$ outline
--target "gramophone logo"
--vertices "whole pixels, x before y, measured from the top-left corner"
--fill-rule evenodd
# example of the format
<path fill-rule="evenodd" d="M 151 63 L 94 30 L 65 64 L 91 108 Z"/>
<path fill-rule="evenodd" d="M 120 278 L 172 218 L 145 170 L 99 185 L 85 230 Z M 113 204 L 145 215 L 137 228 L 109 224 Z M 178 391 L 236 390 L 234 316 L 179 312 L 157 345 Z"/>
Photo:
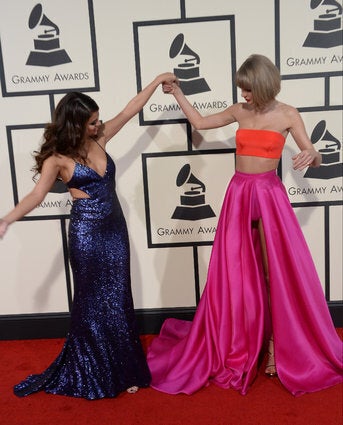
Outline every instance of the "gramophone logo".
<path fill-rule="evenodd" d="M 185 95 L 190 95 L 198 93 L 206 92 L 211 90 L 204 78 L 200 77 L 200 71 L 199 69 L 200 59 L 199 55 L 189 48 L 187 44 L 184 41 L 184 34 L 180 33 L 174 39 L 170 47 L 169 55 L 171 59 L 181 60 L 174 69 L 174 74 L 179 78 L 180 86 Z"/>
<path fill-rule="evenodd" d="M 317 144 L 317 150 L 322 154 L 322 163 L 320 167 L 316 168 L 308 168 L 304 176 L 306 178 L 328 179 L 343 176 L 343 164 L 341 159 L 342 151 L 342 143 L 326 129 L 326 120 L 321 120 L 315 127 L 311 135 L 311 140 L 313 144 Z"/>
<path fill-rule="evenodd" d="M 26 65 L 50 67 L 71 62 L 70 58 L 65 50 L 60 48 L 60 42 L 59 37 L 60 31 L 58 26 L 47 18 L 43 13 L 42 6 L 41 4 L 36 4 L 32 10 L 29 18 L 28 25 L 31 30 L 38 27 L 39 33 L 34 40 L 34 50 L 30 52 Z"/>
<path fill-rule="evenodd" d="M 303 44 L 304 47 L 325 48 L 337 47 L 338 46 L 343 45 L 343 37 L 342 14 L 342 7 L 336 0 L 311 0 L 310 5 L 311 9 L 316 9 L 321 6 L 327 6 L 323 12 L 319 14 L 318 18 L 314 20 L 313 31 L 310 32 Z"/>
<path fill-rule="evenodd" d="M 185 189 L 183 195 L 180 196 L 180 205 L 176 207 L 171 219 L 189 220 L 200 220 L 216 216 L 210 205 L 206 204 L 205 199 L 205 185 L 191 173 L 191 168 L 189 164 L 185 164 L 179 171 L 176 181 L 176 185 L 179 187 L 184 186 Z"/>

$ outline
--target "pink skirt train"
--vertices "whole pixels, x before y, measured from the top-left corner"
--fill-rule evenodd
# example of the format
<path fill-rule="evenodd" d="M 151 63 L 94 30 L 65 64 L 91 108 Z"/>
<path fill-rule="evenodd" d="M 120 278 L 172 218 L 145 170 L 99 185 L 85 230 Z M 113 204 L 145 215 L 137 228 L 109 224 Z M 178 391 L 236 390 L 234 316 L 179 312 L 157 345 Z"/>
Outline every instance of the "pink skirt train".
<path fill-rule="evenodd" d="M 168 318 L 164 323 L 159 336 L 154 339 L 148 350 L 148 364 L 151 371 L 153 388 L 171 394 L 183 393 L 191 394 L 212 382 L 222 388 L 232 388 L 244 395 L 256 376 L 261 357 L 269 337 L 273 334 L 277 370 L 280 381 L 294 395 L 317 391 L 339 383 L 343 381 L 342 353 L 343 345 L 335 330 L 315 267 L 305 240 L 282 183 L 274 171 L 258 174 L 235 173 L 225 195 L 211 254 L 206 285 L 192 322 Z M 267 248 L 270 295 L 270 307 L 266 287 L 258 229 L 251 224 L 262 217 Z"/>

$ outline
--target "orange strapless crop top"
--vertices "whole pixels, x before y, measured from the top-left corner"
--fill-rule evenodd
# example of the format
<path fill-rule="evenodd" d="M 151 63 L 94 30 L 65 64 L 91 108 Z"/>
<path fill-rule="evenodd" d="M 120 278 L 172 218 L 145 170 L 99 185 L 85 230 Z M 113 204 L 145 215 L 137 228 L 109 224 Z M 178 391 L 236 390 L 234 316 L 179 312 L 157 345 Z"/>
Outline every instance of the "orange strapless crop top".
<path fill-rule="evenodd" d="M 276 159 L 280 159 L 285 142 L 285 138 L 281 133 L 272 130 L 252 129 L 238 129 L 236 133 L 236 154 L 239 155 L 253 156 Z"/>

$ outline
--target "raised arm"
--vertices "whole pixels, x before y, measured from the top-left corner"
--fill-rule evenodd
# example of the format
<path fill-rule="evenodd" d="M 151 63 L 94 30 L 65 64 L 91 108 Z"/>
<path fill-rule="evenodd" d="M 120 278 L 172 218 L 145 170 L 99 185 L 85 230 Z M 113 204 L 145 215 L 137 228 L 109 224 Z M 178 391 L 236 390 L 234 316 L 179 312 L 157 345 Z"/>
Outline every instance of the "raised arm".
<path fill-rule="evenodd" d="M 287 112 L 289 117 L 291 124 L 289 131 L 294 139 L 301 152 L 297 154 L 292 157 L 293 163 L 293 168 L 296 170 L 302 170 L 308 166 L 315 167 L 319 167 L 322 161 L 321 154 L 314 148 L 312 143 L 307 134 L 304 123 L 297 109 L 290 106 Z"/>
<path fill-rule="evenodd" d="M 4 236 L 9 225 L 23 217 L 35 208 L 40 203 L 41 203 L 53 185 L 59 173 L 59 168 L 55 157 L 49 157 L 43 164 L 41 175 L 33 190 L 28 194 L 6 215 L 0 220 L 0 239 Z"/>
<path fill-rule="evenodd" d="M 207 116 L 203 116 L 193 107 L 185 96 L 181 89 L 176 82 L 171 83 L 173 84 L 163 84 L 163 92 L 173 94 L 175 98 L 188 120 L 194 128 L 199 130 L 204 129 L 209 129 L 221 127 L 232 123 L 236 121 L 236 119 L 234 115 L 235 105 L 233 105 L 221 112 L 213 114 Z"/>
<path fill-rule="evenodd" d="M 175 81 L 176 77 L 171 73 L 167 72 L 159 75 L 149 84 L 133 98 L 129 102 L 125 107 L 120 113 L 110 120 L 104 123 L 103 129 L 103 133 L 106 143 L 127 123 L 130 119 L 140 111 L 155 91 L 158 86 L 164 82 L 170 82 Z"/>

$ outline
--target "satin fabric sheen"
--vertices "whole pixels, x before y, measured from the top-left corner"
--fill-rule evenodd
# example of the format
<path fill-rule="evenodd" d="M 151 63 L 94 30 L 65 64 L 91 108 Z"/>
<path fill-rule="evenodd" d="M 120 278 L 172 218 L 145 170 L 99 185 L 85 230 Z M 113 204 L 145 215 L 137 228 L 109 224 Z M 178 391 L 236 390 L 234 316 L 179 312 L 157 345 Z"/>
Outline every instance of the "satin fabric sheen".
<path fill-rule="evenodd" d="M 259 174 L 235 173 L 227 189 L 219 219 L 209 265 L 207 282 L 192 322 L 168 318 L 164 323 L 159 336 L 154 339 L 148 351 L 148 363 L 152 376 L 152 388 L 171 394 L 182 393 L 190 394 L 212 383 L 224 388 L 232 388 L 245 395 L 257 374 L 261 358 L 269 338 L 273 332 L 277 370 L 281 383 L 294 395 L 320 390 L 342 382 L 342 343 L 335 330 L 315 267 L 305 240 L 287 196 L 285 189 L 275 171 Z M 270 310 L 263 268 L 258 229 L 251 224 L 260 217 L 263 222 L 268 254 L 271 306 Z"/>
<path fill-rule="evenodd" d="M 282 152 L 285 142 L 285 138 L 280 132 L 260 129 L 259 130 L 253 129 L 238 129 L 236 133 L 236 155 L 244 155 L 278 159 L 281 157 Z"/>
<path fill-rule="evenodd" d="M 63 348 L 55 361 L 43 373 L 30 376 L 14 387 L 14 393 L 19 396 L 25 396 L 42 389 L 48 393 L 93 399 L 113 397 L 132 386 L 147 387 L 150 382 L 150 373 L 136 327 L 130 283 L 130 262 L 129 243 L 125 219 L 115 191 L 115 165 L 107 153 L 107 166 L 105 175 L 101 176 L 89 167 L 76 163 L 73 177 L 68 183 L 69 188 L 77 188 L 89 195 L 90 199 L 79 199 L 74 201 L 70 216 L 69 237 L 69 251 L 74 280 L 74 295 L 70 329 Z"/>

